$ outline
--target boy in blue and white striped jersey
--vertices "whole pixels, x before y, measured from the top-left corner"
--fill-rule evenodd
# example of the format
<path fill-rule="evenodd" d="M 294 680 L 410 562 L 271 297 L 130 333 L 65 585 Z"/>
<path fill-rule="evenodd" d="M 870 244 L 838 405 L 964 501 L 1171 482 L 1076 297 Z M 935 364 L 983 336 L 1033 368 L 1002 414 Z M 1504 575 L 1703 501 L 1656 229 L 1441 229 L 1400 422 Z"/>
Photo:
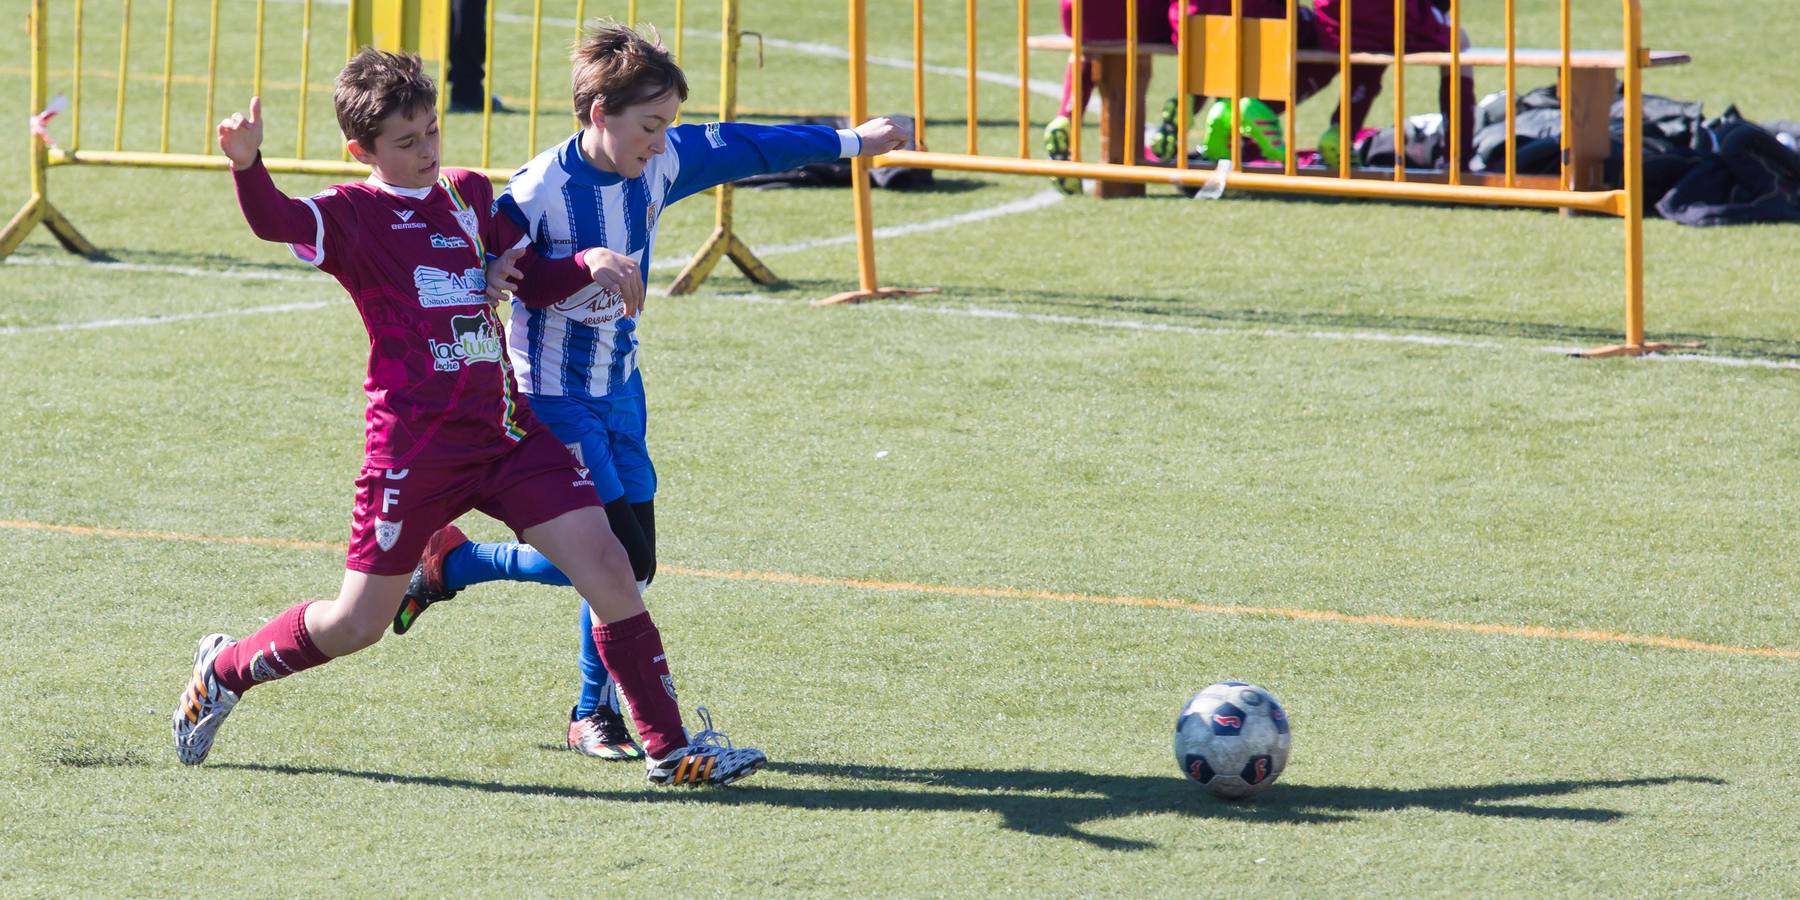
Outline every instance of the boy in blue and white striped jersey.
<path fill-rule="evenodd" d="M 573 52 L 574 108 L 583 130 L 522 166 L 494 206 L 509 249 L 488 267 L 489 289 L 515 292 L 506 346 L 521 389 L 535 413 L 587 468 L 614 530 L 631 560 L 641 591 L 655 576 L 655 476 L 645 440 L 645 391 L 637 363 L 637 330 L 660 213 L 671 203 L 728 181 L 848 156 L 871 156 L 901 147 L 908 136 L 902 126 L 880 117 L 850 129 L 722 123 L 672 125 L 688 90 L 684 76 L 665 49 L 624 26 L 607 24 L 588 32 Z M 423 609 L 474 583 L 501 579 L 567 585 L 567 580 L 528 544 L 472 544 L 452 524 L 433 536 L 395 620 L 395 633 L 405 632 Z M 593 757 L 624 759 L 641 757 L 620 714 L 616 692 L 595 648 L 586 602 L 580 609 L 582 691 L 570 719 L 568 746 Z"/>

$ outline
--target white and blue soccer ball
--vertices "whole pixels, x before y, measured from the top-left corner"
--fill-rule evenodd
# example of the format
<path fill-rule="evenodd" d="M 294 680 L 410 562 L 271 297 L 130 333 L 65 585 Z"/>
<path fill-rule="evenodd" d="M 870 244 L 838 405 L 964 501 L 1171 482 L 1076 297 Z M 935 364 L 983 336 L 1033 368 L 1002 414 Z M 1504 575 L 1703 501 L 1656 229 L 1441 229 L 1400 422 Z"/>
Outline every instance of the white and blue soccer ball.
<path fill-rule="evenodd" d="M 1180 711 L 1174 735 L 1174 757 L 1186 778 L 1211 790 L 1215 795 L 1229 799 L 1242 799 L 1261 792 L 1277 779 L 1287 763 L 1292 739 L 1286 712 L 1271 693 L 1241 680 L 1215 683 L 1196 693 Z"/>

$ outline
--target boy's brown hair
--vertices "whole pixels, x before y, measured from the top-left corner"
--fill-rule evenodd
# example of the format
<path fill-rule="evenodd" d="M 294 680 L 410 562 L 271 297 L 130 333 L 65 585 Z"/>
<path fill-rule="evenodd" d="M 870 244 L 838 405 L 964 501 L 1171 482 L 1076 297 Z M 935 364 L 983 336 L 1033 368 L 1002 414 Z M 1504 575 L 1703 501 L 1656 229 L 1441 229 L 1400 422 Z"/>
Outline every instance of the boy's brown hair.
<path fill-rule="evenodd" d="M 383 121 L 396 112 L 410 116 L 436 106 L 437 92 L 435 84 L 423 72 L 420 58 L 413 54 L 398 54 L 365 47 L 347 63 L 336 79 L 334 103 L 339 126 L 346 137 L 355 140 L 367 150 L 372 152 Z"/>
<path fill-rule="evenodd" d="M 630 106 L 663 97 L 673 89 L 684 102 L 689 94 L 684 74 L 666 48 L 628 27 L 612 22 L 604 22 L 585 34 L 571 52 L 574 113 L 584 128 L 591 125 L 590 111 L 594 102 L 599 100 L 603 114 L 614 114 Z"/>

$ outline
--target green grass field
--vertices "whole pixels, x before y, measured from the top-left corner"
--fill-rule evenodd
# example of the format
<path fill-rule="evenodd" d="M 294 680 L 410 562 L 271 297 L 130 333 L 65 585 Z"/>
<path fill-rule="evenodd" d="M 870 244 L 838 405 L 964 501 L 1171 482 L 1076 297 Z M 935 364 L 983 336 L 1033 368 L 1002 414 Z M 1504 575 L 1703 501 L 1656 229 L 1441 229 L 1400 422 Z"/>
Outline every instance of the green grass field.
<path fill-rule="evenodd" d="M 876 195 L 876 224 L 932 226 L 880 243 L 882 282 L 942 290 L 904 303 L 821 309 L 806 301 L 855 286 L 848 191 L 741 191 L 738 227 L 788 285 L 765 292 L 723 266 L 698 297 L 654 297 L 642 334 L 658 471 L 662 572 L 650 596 L 687 702 L 712 706 L 721 729 L 770 753 L 770 769 L 731 789 L 672 792 L 560 748 L 575 681 L 575 597 L 564 589 L 484 585 L 425 618 L 417 631 L 247 698 L 199 770 L 174 761 L 167 720 L 201 633 L 246 633 L 295 600 L 335 594 L 361 440 L 363 328 L 337 285 L 247 234 L 224 174 L 73 167 L 52 171 L 50 196 L 117 265 L 80 262 L 39 231 L 0 269 L 0 537 L 0 768 L 0 895 L 545 895 L 616 890 L 682 895 L 1727 896 L 1799 895 L 1800 609 L 1791 486 L 1800 482 L 1792 361 L 1800 359 L 1800 230 L 1648 228 L 1650 337 L 1707 341 L 1707 359 L 1576 361 L 1554 350 L 1616 341 L 1622 310 L 1619 223 L 1530 212 L 1231 197 L 1200 204 L 1161 188 L 1142 201 L 1040 200 L 1040 180 L 945 174 L 934 193 Z M 1648 89 L 1767 119 L 1800 115 L 1782 60 L 1798 29 L 1719 0 L 1680 0 L 1649 10 L 1648 42 L 1695 53 L 1695 65 L 1649 77 Z M 1198 687 L 1233 676 L 1268 686 L 1293 716 L 1294 755 L 1280 783 L 1250 803 L 1218 802 L 1181 779 L 1168 745 L 1176 711 Z M 762 110 L 828 111 L 844 105 L 844 64 L 804 45 L 843 45 L 843 5 L 746 1 L 743 26 L 766 34 L 765 68 L 744 70 L 743 103 Z M 111 147 L 119 3 L 86 3 L 82 147 Z M 135 3 L 126 149 L 158 146 L 163 4 Z M 292 147 L 299 5 L 271 3 L 266 97 L 271 145 Z M 0 157 L 0 207 L 24 203 L 25 37 L 17 27 L 0 34 L 0 88 L 14 149 Z M 343 51 L 342 7 L 318 5 L 307 147 L 316 156 L 336 142 L 323 89 Z M 246 102 L 251 5 L 228 4 L 217 117 Z M 716 4 L 694 1 L 686 43 L 697 110 L 716 95 Z M 711 228 L 704 197 L 663 217 L 661 262 L 682 260 Z M 982 4 L 981 68 L 1013 74 L 1012 4 Z M 206 130 L 204 80 L 175 93 L 172 150 L 196 153 Z M 910 58 L 909 5 L 874 4 L 872 54 Z M 935 140 L 960 141 L 962 81 L 931 76 Z M 1009 147 L 1014 93 L 983 83 L 983 145 Z M 931 29 L 931 63 L 961 66 L 961 5 Z M 497 118 L 493 165 L 524 161 L 525 115 Z M 908 111 L 910 74 L 877 66 L 876 110 Z M 1522 44 L 1554 41 L 1552 2 L 1521 0 Z M 502 0 L 498 46 L 529 48 L 528 3 Z M 477 163 L 478 119 L 459 115 L 447 128 L 450 163 Z M 561 109 L 562 30 L 544 39 L 544 104 Z M 1610 47 L 1616 2 L 1578 8 L 1578 32 Z M 177 44 L 176 72 L 205 74 L 205 32 Z M 523 103 L 529 68 L 512 58 L 498 72 L 501 95 Z M 1497 43 L 1498 4 L 1469 12 L 1477 43 Z M 1010 205 L 1025 211 L 944 227 L 941 220 Z M 539 145 L 564 137 L 567 118 L 545 112 Z M 1303 108 L 1303 136 L 1322 127 L 1329 100 Z M 73 33 L 64 9 L 50 33 L 65 60 Z M 1034 31 L 1055 30 L 1055 6 L 1035 0 Z M 1060 61 L 1037 54 L 1031 78 L 1055 79 Z M 666 23 L 673 3 L 643 3 L 641 17 Z M 183 22 L 205 22 L 206 4 L 180 0 Z M 473 515 L 471 532 L 500 539 L 501 525 Z M 328 180 L 280 176 L 295 195 Z M 1034 98 L 1040 128 L 1055 99 Z"/>

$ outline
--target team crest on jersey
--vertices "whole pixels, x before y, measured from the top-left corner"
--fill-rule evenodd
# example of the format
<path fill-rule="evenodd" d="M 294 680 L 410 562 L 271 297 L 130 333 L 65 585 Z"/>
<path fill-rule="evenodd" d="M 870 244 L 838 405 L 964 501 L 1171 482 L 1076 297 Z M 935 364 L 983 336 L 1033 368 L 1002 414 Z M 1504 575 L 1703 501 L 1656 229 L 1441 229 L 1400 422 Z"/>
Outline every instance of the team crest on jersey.
<path fill-rule="evenodd" d="M 649 203 L 646 208 L 646 216 L 645 225 L 646 231 L 653 232 L 655 228 L 658 206 L 656 203 Z"/>
<path fill-rule="evenodd" d="M 431 246 L 435 249 L 449 249 L 468 248 L 469 244 L 463 238 L 448 236 L 434 233 L 430 235 Z"/>
<path fill-rule="evenodd" d="M 397 521 L 391 522 L 378 518 L 375 521 L 375 532 L 377 544 L 382 551 L 390 551 L 396 544 L 404 522 Z"/>
<path fill-rule="evenodd" d="M 502 351 L 501 343 L 489 318 L 483 314 L 452 317 L 452 340 L 446 343 L 430 339 L 429 348 L 434 360 L 434 368 L 441 372 L 457 372 L 464 366 L 480 362 L 499 363 Z"/>
<path fill-rule="evenodd" d="M 413 271 L 414 284 L 418 292 L 420 306 L 427 308 L 486 304 L 485 291 L 486 287 L 485 274 L 481 268 L 471 267 L 458 274 L 429 266 L 417 266 Z M 434 236 L 434 247 L 438 236 Z"/>
<path fill-rule="evenodd" d="M 723 148 L 726 142 L 719 123 L 710 123 L 705 126 L 705 134 L 708 142 L 712 148 L 716 149 Z"/>
<path fill-rule="evenodd" d="M 473 237 L 479 233 L 479 220 L 476 212 L 471 209 L 459 209 L 454 210 L 455 217 L 459 225 L 466 234 Z"/>

